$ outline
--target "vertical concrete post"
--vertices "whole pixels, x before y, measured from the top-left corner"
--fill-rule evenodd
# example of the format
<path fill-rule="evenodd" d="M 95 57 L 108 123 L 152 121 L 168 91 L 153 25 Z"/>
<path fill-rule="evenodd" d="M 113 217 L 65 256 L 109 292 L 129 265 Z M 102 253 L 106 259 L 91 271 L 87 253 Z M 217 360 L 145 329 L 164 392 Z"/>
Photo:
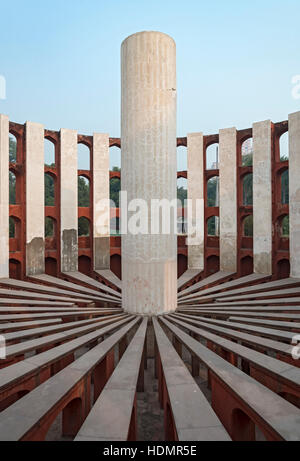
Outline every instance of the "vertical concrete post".
<path fill-rule="evenodd" d="M 44 127 L 37 123 L 27 122 L 26 125 L 26 275 L 30 276 L 44 273 L 45 269 L 45 252 L 44 248 L 45 228 L 44 179 Z"/>
<path fill-rule="evenodd" d="M 192 133 L 187 135 L 188 167 L 188 199 L 191 200 L 192 212 L 192 217 L 188 219 L 193 228 L 197 230 L 195 236 L 189 234 L 192 238 L 190 243 L 188 240 L 188 269 L 196 269 L 200 271 L 204 270 L 204 175 L 203 152 L 203 133 Z"/>
<path fill-rule="evenodd" d="M 291 272 L 289 276 L 299 278 L 300 276 L 300 178 L 300 111 L 289 115 L 289 211 L 290 233 L 290 256 Z"/>
<path fill-rule="evenodd" d="M 236 159 L 237 153 L 237 133 L 236 128 L 220 129 L 219 136 L 219 174 L 220 200 L 219 204 L 220 210 L 220 271 L 236 272 L 237 268 L 237 163 Z"/>
<path fill-rule="evenodd" d="M 60 134 L 61 140 L 60 166 L 61 172 L 61 182 L 60 187 L 61 191 L 61 272 L 78 271 L 78 159 L 78 151 L 77 132 L 73 130 L 62 129 Z"/>
<path fill-rule="evenodd" d="M 94 270 L 110 269 L 110 228 L 109 177 L 109 135 L 95 133 L 93 137 L 93 180 L 94 220 L 93 218 L 94 226 L 93 234 L 94 244 Z"/>
<path fill-rule="evenodd" d="M 253 242 L 254 264 L 254 272 L 260 274 L 272 275 L 272 125 L 270 120 L 253 124 Z"/>
<path fill-rule="evenodd" d="M 142 32 L 129 37 L 122 43 L 122 190 L 128 193 L 128 203 L 135 199 L 141 199 L 148 205 L 148 213 L 151 209 L 151 199 L 176 201 L 175 210 L 177 215 L 177 195 L 176 191 L 177 173 L 176 141 L 176 45 L 172 38 L 159 32 Z M 177 305 L 177 233 L 174 225 L 166 236 L 160 230 L 155 236 L 153 233 L 133 235 L 129 232 L 122 236 L 122 294 L 124 310 L 131 313 L 148 314 L 156 315 L 175 310 Z M 121 213 L 121 224 L 130 223 L 132 217 L 122 206 Z M 150 231 L 153 222 L 148 214 L 148 218 L 143 215 L 142 225 Z"/>
<path fill-rule="evenodd" d="M 0 114 L 0 226 L 1 230 L 0 239 L 0 278 L 5 278 L 9 277 L 9 120 L 8 116 Z"/>

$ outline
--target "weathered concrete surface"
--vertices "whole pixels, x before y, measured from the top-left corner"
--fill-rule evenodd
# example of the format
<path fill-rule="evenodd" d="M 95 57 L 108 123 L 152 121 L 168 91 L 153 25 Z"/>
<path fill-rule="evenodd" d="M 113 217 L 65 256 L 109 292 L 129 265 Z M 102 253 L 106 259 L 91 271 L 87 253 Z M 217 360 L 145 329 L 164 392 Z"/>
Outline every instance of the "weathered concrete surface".
<path fill-rule="evenodd" d="M 45 221 L 44 196 L 44 128 L 41 124 L 31 122 L 27 122 L 26 125 L 26 274 L 30 276 L 44 273 L 45 269 L 44 237 Z"/>
<path fill-rule="evenodd" d="M 110 267 L 110 237 L 97 237 L 95 238 L 94 239 L 94 258 L 95 270 L 104 270 Z"/>
<path fill-rule="evenodd" d="M 193 229 L 197 230 L 195 235 L 189 233 L 190 240 L 188 242 L 188 269 L 198 269 L 200 271 L 204 270 L 204 186 L 203 145 L 203 133 L 193 133 L 187 135 L 188 165 L 188 197 L 191 201 L 192 209 L 192 219 L 188 218 L 192 225 Z"/>
<path fill-rule="evenodd" d="M 62 129 L 60 134 L 61 140 L 61 228 L 61 272 L 78 271 L 78 197 L 77 186 L 78 182 L 77 163 L 78 153 L 77 132 L 73 130 Z"/>
<path fill-rule="evenodd" d="M 272 275 L 272 162 L 272 125 L 270 120 L 253 124 L 253 221 L 253 241 L 254 263 L 254 272 L 260 274 Z"/>
<path fill-rule="evenodd" d="M 9 276 L 9 120 L 8 116 L 0 114 L 0 226 L 1 230 L 0 239 L 0 278 L 7 277 Z"/>
<path fill-rule="evenodd" d="M 290 258 L 291 270 L 290 277 L 300 277 L 300 111 L 289 115 L 289 209 L 290 231 Z"/>
<path fill-rule="evenodd" d="M 62 242 L 63 246 L 62 251 L 62 257 L 61 261 L 62 267 L 62 272 L 70 272 L 78 270 L 78 236 L 77 229 L 66 229 L 62 231 Z M 77 259 L 76 257 L 77 254 Z"/>
<path fill-rule="evenodd" d="M 219 133 L 220 163 L 219 167 L 220 181 L 220 199 L 219 203 L 220 209 L 220 271 L 236 272 L 237 268 L 237 165 L 236 161 L 237 149 L 237 133 L 236 128 L 222 129 Z"/>
<path fill-rule="evenodd" d="M 176 140 L 176 43 L 167 35 L 157 32 L 141 32 L 127 38 L 122 45 L 122 190 L 128 192 L 128 204 L 133 199 L 144 199 L 150 208 L 151 199 L 174 201 L 177 197 L 176 186 L 177 177 Z M 134 235 L 128 234 L 122 236 L 122 278 L 123 307 L 127 312 L 143 314 L 161 314 L 168 311 L 175 311 L 177 304 L 177 235 L 173 227 L 170 235 Z M 131 217 L 123 207 L 121 211 L 121 224 L 127 223 Z M 149 229 L 151 226 L 151 219 L 149 219 Z"/>
<path fill-rule="evenodd" d="M 93 139 L 93 178 L 94 222 L 94 228 L 93 232 L 94 242 L 94 270 L 110 269 L 110 207 L 109 200 L 110 196 L 109 185 L 109 135 L 95 133 Z"/>

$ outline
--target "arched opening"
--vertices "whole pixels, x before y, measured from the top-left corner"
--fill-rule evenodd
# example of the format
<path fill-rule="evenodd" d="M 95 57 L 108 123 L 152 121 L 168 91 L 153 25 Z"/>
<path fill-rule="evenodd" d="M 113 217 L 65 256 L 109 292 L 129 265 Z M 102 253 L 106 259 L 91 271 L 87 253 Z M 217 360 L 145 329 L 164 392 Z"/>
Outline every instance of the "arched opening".
<path fill-rule="evenodd" d="M 243 205 L 246 206 L 252 206 L 253 204 L 253 176 L 250 172 L 250 174 L 245 175 L 243 179 Z"/>
<path fill-rule="evenodd" d="M 290 133 L 286 132 L 280 136 L 280 161 L 285 161 L 289 160 L 289 134 Z"/>
<path fill-rule="evenodd" d="M 215 143 L 207 147 L 206 152 L 206 169 L 208 170 L 212 170 L 219 169 L 219 143 Z"/>
<path fill-rule="evenodd" d="M 110 234 L 114 236 L 116 236 L 120 234 L 120 218 L 118 217 L 112 217 L 110 221 Z"/>
<path fill-rule="evenodd" d="M 281 259 L 283 260 L 278 261 L 277 266 L 277 274 L 276 274 L 278 279 L 284 279 L 289 277 L 290 275 L 290 264 L 289 260 L 285 259 Z"/>
<path fill-rule="evenodd" d="M 55 144 L 51 141 L 49 139 L 45 138 L 44 141 L 44 153 L 45 159 L 44 161 L 46 166 L 51 167 L 51 168 L 55 167 L 56 160 L 55 155 Z"/>
<path fill-rule="evenodd" d="M 90 205 L 90 183 L 89 179 L 84 176 L 79 176 L 78 179 L 78 207 L 89 207 Z"/>
<path fill-rule="evenodd" d="M 110 268 L 113 273 L 120 279 L 121 279 L 121 256 L 117 254 L 115 254 L 111 256 L 110 261 Z"/>
<path fill-rule="evenodd" d="M 253 138 L 249 138 L 243 142 L 242 147 L 241 154 L 242 152 L 242 166 L 252 166 L 253 164 Z"/>
<path fill-rule="evenodd" d="M 246 237 L 253 237 L 253 215 L 249 215 L 245 217 L 243 221 L 243 236 Z"/>
<path fill-rule="evenodd" d="M 241 272 L 241 277 L 249 275 L 253 273 L 253 259 L 251 256 L 247 256 L 243 258 L 242 257 L 240 270 Z"/>
<path fill-rule="evenodd" d="M 78 170 L 90 170 L 90 148 L 86 145 L 82 143 L 78 143 Z"/>
<path fill-rule="evenodd" d="M 187 180 L 186 178 L 178 178 L 177 181 L 177 198 L 181 203 L 182 208 L 184 208 L 185 204 L 185 202 L 187 199 L 188 192 L 187 187 L 188 187 Z"/>
<path fill-rule="evenodd" d="M 119 200 L 120 202 L 119 194 L 121 190 L 121 182 L 119 178 L 117 177 L 112 177 L 110 180 L 110 192 L 111 208 L 119 208 L 120 205 Z"/>
<path fill-rule="evenodd" d="M 177 219 L 177 234 L 180 235 L 187 235 L 187 222 L 185 218 L 186 217 L 180 216 Z"/>
<path fill-rule="evenodd" d="M 231 418 L 231 434 L 233 441 L 255 441 L 255 425 L 253 421 L 249 417 L 246 413 L 239 409 L 235 409 L 232 413 Z"/>
<path fill-rule="evenodd" d="M 16 184 L 16 175 L 11 171 L 9 171 L 9 204 L 12 205 L 16 205 L 17 203 Z"/>
<path fill-rule="evenodd" d="M 78 218 L 78 236 L 81 237 L 89 237 L 90 235 L 90 222 L 87 218 L 83 217 L 79 217 L 81 218 Z"/>
<path fill-rule="evenodd" d="M 45 173 L 45 206 L 55 206 L 55 182 L 53 176 L 49 174 Z"/>
<path fill-rule="evenodd" d="M 188 169 L 187 146 L 178 146 L 177 149 L 177 171 L 187 171 Z"/>
<path fill-rule="evenodd" d="M 207 221 L 207 235 L 213 237 L 219 237 L 219 225 L 220 221 L 218 216 L 211 216 Z"/>
<path fill-rule="evenodd" d="M 177 267 L 178 271 L 178 278 L 187 270 L 188 266 L 187 258 L 185 255 L 179 254 L 177 260 L 178 258 L 178 263 Z"/>
<path fill-rule="evenodd" d="M 13 217 L 9 217 L 9 236 L 10 240 L 12 237 L 13 239 L 16 238 L 16 225 L 15 218 Z"/>
<path fill-rule="evenodd" d="M 45 216 L 45 238 L 54 238 L 55 236 L 55 220 L 51 217 L 47 216 L 46 218 Z"/>
<path fill-rule="evenodd" d="M 91 259 L 87 256 L 83 255 L 78 258 L 78 271 L 82 273 L 89 276 L 91 273 L 91 268 L 92 270 L 91 263 Z"/>
<path fill-rule="evenodd" d="M 13 279 L 21 280 L 21 265 L 20 261 L 14 259 L 10 259 L 9 262 L 9 277 Z"/>
<path fill-rule="evenodd" d="M 284 204 L 289 204 L 289 170 L 286 170 L 282 173 L 281 178 L 281 203 Z"/>
<path fill-rule="evenodd" d="M 9 137 L 9 162 L 12 163 L 17 163 L 17 138 L 13 135 L 10 132 Z"/>
<path fill-rule="evenodd" d="M 120 171 L 121 167 L 121 150 L 119 147 L 115 146 L 114 146 L 110 148 L 110 170 L 113 171 Z"/>
<path fill-rule="evenodd" d="M 207 182 L 207 206 L 210 207 L 218 207 L 219 205 L 219 177 L 215 176 L 216 177 L 210 178 Z"/>
<path fill-rule="evenodd" d="M 48 430 L 45 436 L 45 441 L 63 441 L 61 440 L 69 441 L 73 440 L 77 434 L 83 422 L 84 415 L 83 414 L 83 406 L 81 398 L 75 398 L 66 405 L 63 409 L 49 425 Z"/>
<path fill-rule="evenodd" d="M 213 274 L 219 271 L 220 264 L 219 263 L 219 257 L 215 255 L 212 255 L 208 257 L 206 261 L 206 270 L 207 274 Z"/>
<path fill-rule="evenodd" d="M 56 277 L 58 275 L 58 271 L 57 260 L 53 258 L 49 257 L 48 257 L 46 258 L 45 259 L 45 272 L 48 276 L 49 275 Z"/>
<path fill-rule="evenodd" d="M 9 251 L 12 252 L 19 251 L 20 249 L 21 241 L 20 243 L 21 231 L 21 223 L 20 219 L 14 216 L 10 216 L 9 219 Z"/>
<path fill-rule="evenodd" d="M 280 232 L 280 236 L 283 238 L 289 238 L 290 231 L 289 230 L 289 215 L 285 215 L 282 219 L 281 221 Z"/>

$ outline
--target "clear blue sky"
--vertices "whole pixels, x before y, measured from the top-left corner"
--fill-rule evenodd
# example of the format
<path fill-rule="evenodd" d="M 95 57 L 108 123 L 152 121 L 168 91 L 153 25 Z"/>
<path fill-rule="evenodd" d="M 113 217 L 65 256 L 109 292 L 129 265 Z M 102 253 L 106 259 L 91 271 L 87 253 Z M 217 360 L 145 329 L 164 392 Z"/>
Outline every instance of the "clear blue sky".
<path fill-rule="evenodd" d="M 90 134 L 95 131 L 106 132 L 115 137 L 120 136 L 120 47 L 122 40 L 132 33 L 143 30 L 157 30 L 170 34 L 177 42 L 178 102 L 178 136 L 185 136 L 187 132 L 202 131 L 206 134 L 215 133 L 221 128 L 235 126 L 239 129 L 250 127 L 253 122 L 271 118 L 274 122 L 287 119 L 288 113 L 300 110 L 300 100 L 294 100 L 291 95 L 293 75 L 300 74 L 300 0 L 205 0 L 105 0 L 15 0 L 11 2 L 0 0 L 1 25 L 0 30 L 0 74 L 5 76 L 7 83 L 7 99 L 0 102 L 0 112 L 8 114 L 13 121 L 23 123 L 27 120 L 42 122 L 48 129 L 73 128 L 84 134 Z"/>

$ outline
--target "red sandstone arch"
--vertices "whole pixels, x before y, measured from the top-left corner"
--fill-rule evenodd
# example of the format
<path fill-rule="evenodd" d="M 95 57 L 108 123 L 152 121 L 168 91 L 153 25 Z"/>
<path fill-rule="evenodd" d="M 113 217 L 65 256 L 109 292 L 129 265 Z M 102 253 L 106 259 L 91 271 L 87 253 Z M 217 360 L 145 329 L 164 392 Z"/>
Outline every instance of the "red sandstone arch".
<path fill-rule="evenodd" d="M 78 271 L 86 275 L 91 275 L 92 268 L 91 259 L 90 257 L 83 255 L 78 257 Z"/>
<path fill-rule="evenodd" d="M 121 279 L 121 272 L 122 274 L 121 267 L 121 256 L 118 254 L 112 254 L 110 260 L 110 267 L 112 271 L 115 275 Z"/>
<path fill-rule="evenodd" d="M 277 262 L 277 274 L 276 272 L 277 279 L 281 279 L 288 278 L 290 275 L 290 263 L 288 259 L 282 259 Z"/>
<path fill-rule="evenodd" d="M 21 262 L 17 260 L 12 258 L 13 259 L 9 259 L 9 277 L 14 279 L 21 280 L 22 269 Z"/>
<path fill-rule="evenodd" d="M 50 257 L 46 257 L 45 260 L 45 273 L 52 276 L 56 277 L 58 274 L 58 269 L 57 260 L 54 258 Z"/>
<path fill-rule="evenodd" d="M 241 277 L 248 275 L 253 273 L 253 259 L 251 256 L 247 256 L 243 258 L 242 257 L 240 267 Z"/>
<path fill-rule="evenodd" d="M 206 260 L 206 271 L 207 275 L 210 275 L 215 273 L 219 271 L 220 264 L 219 257 L 220 256 L 214 255 L 210 255 Z"/>
<path fill-rule="evenodd" d="M 177 261 L 178 262 L 177 271 L 178 278 L 186 271 L 188 267 L 188 263 L 187 256 L 182 254 L 178 254 Z"/>

